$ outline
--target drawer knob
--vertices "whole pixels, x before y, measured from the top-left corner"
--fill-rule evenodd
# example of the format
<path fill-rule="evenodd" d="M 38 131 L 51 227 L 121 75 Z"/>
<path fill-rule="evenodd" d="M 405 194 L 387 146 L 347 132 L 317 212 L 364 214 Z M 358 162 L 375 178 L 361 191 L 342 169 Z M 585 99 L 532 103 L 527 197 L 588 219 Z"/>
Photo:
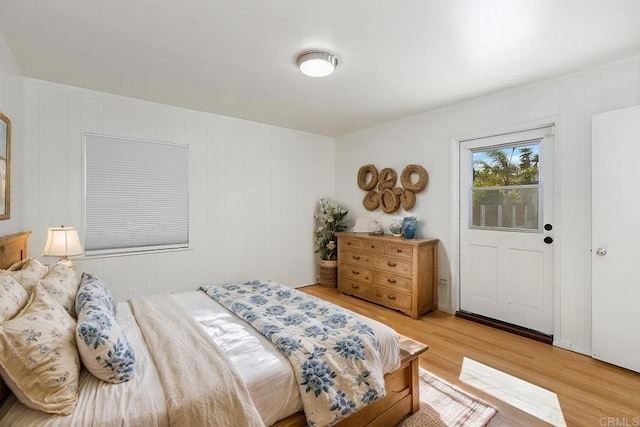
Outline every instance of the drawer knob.
<path fill-rule="evenodd" d="M 371 247 L 372 249 L 375 248 L 375 245 L 372 244 Z"/>
<path fill-rule="evenodd" d="M 395 295 L 391 295 L 389 294 L 387 295 L 388 299 L 393 300 L 397 299 L 396 298 L 396 296 Z"/>
<path fill-rule="evenodd" d="M 354 289 L 359 289 L 359 285 L 353 285 L 352 283 L 351 287 Z"/>
<path fill-rule="evenodd" d="M 402 253 L 402 249 L 398 248 L 397 251 L 397 253 Z"/>
<path fill-rule="evenodd" d="M 389 261 L 387 262 L 388 266 L 393 267 L 397 266 L 396 265 L 396 263 L 391 261 Z"/>
<path fill-rule="evenodd" d="M 361 274 L 360 273 L 359 271 L 352 270 L 352 274 L 357 275 Z"/>
<path fill-rule="evenodd" d="M 355 255 L 353 255 L 353 259 L 355 260 L 359 260 L 361 258 L 359 256 Z"/>
<path fill-rule="evenodd" d="M 389 283 L 394 284 L 396 283 L 396 279 L 387 279 Z"/>

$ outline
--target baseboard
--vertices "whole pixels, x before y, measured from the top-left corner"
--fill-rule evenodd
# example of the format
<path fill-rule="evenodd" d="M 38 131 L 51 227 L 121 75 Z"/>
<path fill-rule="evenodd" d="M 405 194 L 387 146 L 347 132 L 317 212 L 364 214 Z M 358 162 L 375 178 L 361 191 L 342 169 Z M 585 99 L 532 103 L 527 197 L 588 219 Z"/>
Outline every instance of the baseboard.
<path fill-rule="evenodd" d="M 554 341 L 553 345 L 557 347 L 569 350 L 576 351 L 572 349 L 572 345 L 570 340 L 562 339 L 554 339 Z"/>
<path fill-rule="evenodd" d="M 437 311 L 445 312 L 452 315 L 455 315 L 455 312 L 451 306 L 438 304 L 437 307 Z"/>
<path fill-rule="evenodd" d="M 551 345 L 553 344 L 553 335 L 549 335 L 530 329 L 484 316 L 463 311 L 458 311 L 454 314 L 458 317 L 508 332 L 538 341 Z"/>

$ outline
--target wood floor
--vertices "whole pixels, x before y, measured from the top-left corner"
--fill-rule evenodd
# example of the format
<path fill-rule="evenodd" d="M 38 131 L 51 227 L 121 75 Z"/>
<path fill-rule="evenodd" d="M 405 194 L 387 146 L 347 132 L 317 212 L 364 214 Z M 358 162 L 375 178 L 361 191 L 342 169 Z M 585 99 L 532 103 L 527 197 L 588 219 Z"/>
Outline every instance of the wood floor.
<path fill-rule="evenodd" d="M 389 325 L 399 333 L 428 345 L 430 349 L 420 357 L 420 366 L 449 382 L 495 405 L 499 410 L 499 416 L 490 425 L 528 426 L 547 425 L 536 418 L 457 380 L 464 356 L 556 393 L 568 426 L 640 426 L 640 374 L 598 361 L 583 355 L 485 326 L 441 312 L 429 313 L 419 320 L 415 320 L 401 313 L 352 297 L 340 294 L 336 290 L 313 285 L 298 289 Z"/>

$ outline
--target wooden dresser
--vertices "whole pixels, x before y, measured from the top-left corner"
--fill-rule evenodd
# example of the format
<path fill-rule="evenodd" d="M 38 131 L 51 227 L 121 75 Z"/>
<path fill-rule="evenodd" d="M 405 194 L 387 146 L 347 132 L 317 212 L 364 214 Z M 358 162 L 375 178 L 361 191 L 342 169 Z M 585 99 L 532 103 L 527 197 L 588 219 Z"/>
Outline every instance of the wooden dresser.
<path fill-rule="evenodd" d="M 338 239 L 338 290 L 343 293 L 359 297 L 384 306 L 398 310 L 418 320 L 422 314 L 437 308 L 437 247 L 438 239 L 408 239 L 386 235 L 377 236 L 373 235 L 341 232 L 336 234 Z"/>

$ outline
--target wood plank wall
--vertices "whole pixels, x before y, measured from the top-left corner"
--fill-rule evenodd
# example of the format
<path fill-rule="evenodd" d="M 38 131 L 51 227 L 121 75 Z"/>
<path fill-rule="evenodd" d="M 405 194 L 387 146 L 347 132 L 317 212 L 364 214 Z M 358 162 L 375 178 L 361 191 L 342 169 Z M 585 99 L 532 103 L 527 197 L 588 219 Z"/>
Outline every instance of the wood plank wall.
<path fill-rule="evenodd" d="M 313 252 L 312 234 L 318 197 L 334 194 L 334 139 L 277 127 L 41 81 L 24 78 L 24 228 L 34 231 L 29 243 L 31 256 L 40 255 L 46 239 L 47 228 L 62 224 L 82 228 L 82 198 L 83 132 L 189 144 L 191 160 L 190 180 L 191 194 L 191 245 L 193 250 L 164 253 L 77 260 L 78 269 L 104 278 L 112 288 L 118 301 L 127 299 L 134 288 L 138 295 L 193 290 L 199 285 L 258 278 L 279 280 L 293 287 L 316 282 L 316 263 Z"/>
<path fill-rule="evenodd" d="M 538 121 L 555 121 L 555 205 L 554 242 L 556 278 L 554 296 L 555 337 L 557 345 L 587 354 L 591 351 L 591 114 L 640 104 L 640 59 L 636 56 L 622 61 L 483 96 L 336 138 L 336 198 L 352 201 L 347 207 L 356 215 L 367 215 L 379 220 L 387 231 L 391 216 L 375 212 L 366 212 L 360 202 L 364 194 L 353 182 L 360 166 L 369 163 L 401 171 L 408 162 L 422 164 L 429 172 L 429 183 L 425 192 L 418 194 L 415 208 L 410 212 L 421 222 L 417 237 L 431 237 L 440 239 L 438 270 L 441 278 L 446 279 L 451 286 L 439 289 L 439 309 L 451 312 L 457 308 L 457 240 L 453 230 L 457 229 L 457 172 L 455 139 L 466 135 L 482 133 L 489 135 L 496 129 L 512 128 Z"/>

